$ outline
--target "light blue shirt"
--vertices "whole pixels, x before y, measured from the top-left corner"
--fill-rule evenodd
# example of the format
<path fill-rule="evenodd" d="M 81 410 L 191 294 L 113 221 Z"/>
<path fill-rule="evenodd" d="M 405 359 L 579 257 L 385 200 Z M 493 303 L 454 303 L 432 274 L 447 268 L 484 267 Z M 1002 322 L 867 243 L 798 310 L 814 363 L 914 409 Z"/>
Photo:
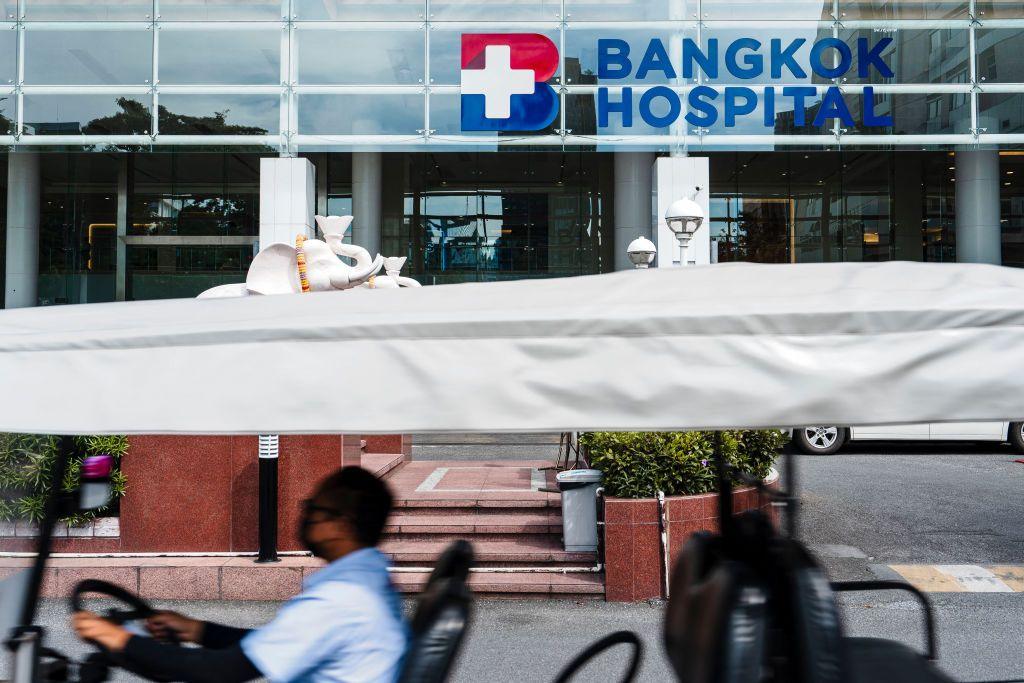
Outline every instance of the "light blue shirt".
<path fill-rule="evenodd" d="M 301 682 L 318 683 L 348 683 L 391 682 L 396 679 L 408 644 L 408 633 L 401 611 L 401 603 L 388 575 L 389 560 L 377 549 L 366 548 L 351 553 L 331 563 L 308 578 L 303 592 L 286 603 L 270 623 L 248 634 L 240 643 L 244 653 L 261 673 L 275 683 Z"/>

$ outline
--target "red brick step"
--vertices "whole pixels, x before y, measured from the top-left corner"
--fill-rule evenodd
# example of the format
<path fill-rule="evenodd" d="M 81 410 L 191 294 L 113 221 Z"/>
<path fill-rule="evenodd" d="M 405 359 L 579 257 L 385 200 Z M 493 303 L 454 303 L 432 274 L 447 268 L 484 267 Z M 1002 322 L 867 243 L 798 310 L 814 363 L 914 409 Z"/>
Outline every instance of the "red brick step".
<path fill-rule="evenodd" d="M 512 572 L 474 572 L 470 574 L 469 585 L 473 592 L 488 597 L 523 597 L 536 596 L 601 598 L 604 594 L 603 575 L 590 573 L 534 573 Z M 398 590 L 404 593 L 415 593 L 422 589 L 428 575 L 428 572 L 394 572 L 391 577 Z"/>

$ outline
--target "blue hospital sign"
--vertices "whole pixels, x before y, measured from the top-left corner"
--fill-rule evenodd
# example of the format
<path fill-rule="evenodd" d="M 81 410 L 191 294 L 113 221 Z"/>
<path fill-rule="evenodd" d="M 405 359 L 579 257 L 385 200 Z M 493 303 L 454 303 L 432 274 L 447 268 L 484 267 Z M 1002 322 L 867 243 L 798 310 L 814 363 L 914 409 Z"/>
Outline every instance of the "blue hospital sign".
<path fill-rule="evenodd" d="M 713 37 L 702 46 L 690 38 L 683 39 L 677 48 L 681 53 L 673 56 L 661 39 L 651 39 L 641 54 L 624 39 L 609 37 L 597 39 L 597 72 L 596 107 L 598 128 L 632 128 L 638 119 L 652 128 L 664 128 L 682 120 L 693 127 L 736 127 L 738 122 L 774 128 L 777 113 L 792 111 L 792 126 L 821 128 L 837 120 L 846 128 L 857 124 L 839 86 L 831 85 L 821 91 L 814 85 L 761 86 L 757 90 L 742 84 L 719 86 L 693 85 L 683 94 L 666 84 L 647 86 L 646 79 L 692 83 L 699 75 L 712 82 L 728 76 L 735 81 L 809 81 L 812 74 L 821 79 L 895 77 L 882 55 L 893 39 L 885 36 L 874 42 L 861 36 L 854 47 L 837 38 L 823 38 L 808 45 L 807 38 L 759 40 L 747 37 L 724 43 Z M 545 129 L 558 114 L 558 93 L 545 82 L 555 74 L 558 64 L 558 47 L 540 34 L 464 34 L 462 42 L 461 130 L 531 131 Z M 875 113 L 874 88 L 866 85 L 861 91 L 860 124 L 872 127 L 892 127 L 892 117 Z M 609 87 L 616 79 L 631 85 Z"/>
<path fill-rule="evenodd" d="M 641 82 L 652 74 L 671 79 L 693 79 L 699 73 L 712 80 L 718 79 L 723 71 L 736 79 L 749 80 L 762 78 L 803 80 L 808 78 L 808 70 L 823 79 L 836 79 L 855 72 L 857 78 L 866 78 L 874 71 L 886 79 L 895 75 L 880 55 L 893 40 L 886 36 L 872 44 L 865 38 L 857 39 L 856 51 L 839 38 L 824 38 L 813 43 L 806 69 L 794 56 L 807 41 L 801 38 L 785 42 L 774 38 L 766 44 L 752 38 L 741 38 L 722 45 L 716 38 L 709 39 L 704 50 L 690 38 L 682 41 L 681 74 L 677 74 L 664 43 L 658 39 L 651 40 L 642 55 L 632 55 L 627 41 L 613 38 L 598 39 L 598 78 L 604 83 L 610 80 L 632 78 L 633 82 Z M 618 124 L 624 128 L 632 127 L 635 114 L 650 127 L 665 127 L 682 118 L 692 126 L 709 127 L 721 121 L 726 128 L 735 127 L 738 119 L 758 113 L 765 127 L 774 125 L 776 113 L 785 104 L 791 104 L 796 128 L 811 124 L 817 128 L 837 119 L 845 126 L 853 126 L 855 122 L 839 88 L 832 85 L 825 90 L 813 119 L 807 121 L 806 108 L 819 94 L 815 86 L 764 87 L 761 93 L 740 84 L 717 89 L 704 85 L 694 86 L 685 96 L 686 113 L 682 114 L 684 97 L 668 86 L 658 84 L 635 96 L 632 88 L 627 86 L 613 96 L 606 85 L 597 89 L 598 128 L 607 127 L 612 116 L 619 117 Z M 865 126 L 893 126 L 892 118 L 874 113 L 874 88 L 863 87 L 862 122 Z"/>

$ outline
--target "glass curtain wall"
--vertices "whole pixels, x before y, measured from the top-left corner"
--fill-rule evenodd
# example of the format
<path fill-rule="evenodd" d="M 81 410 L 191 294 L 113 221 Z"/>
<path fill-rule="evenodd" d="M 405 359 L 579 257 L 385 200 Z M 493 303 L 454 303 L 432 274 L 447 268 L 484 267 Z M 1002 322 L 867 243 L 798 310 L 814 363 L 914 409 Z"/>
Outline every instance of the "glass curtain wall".
<path fill-rule="evenodd" d="M 385 188 L 383 246 L 387 253 L 408 255 L 410 274 L 427 284 L 568 276 L 602 272 L 612 268 L 609 234 L 611 224 L 612 156 L 594 152 L 501 154 L 465 152 L 387 155 L 385 176 L 404 180 L 404 187 L 396 182 Z"/>
<path fill-rule="evenodd" d="M 954 156 L 946 152 L 863 152 L 854 150 L 839 153 L 775 152 L 742 152 L 711 155 L 711 235 L 719 261 L 747 261 L 779 263 L 900 260 L 955 261 Z M 1004 222 L 1004 244 L 1011 245 L 1014 232 L 1013 223 Z M 1013 200 L 1004 193 L 1004 215 Z"/>
<path fill-rule="evenodd" d="M 792 147 L 921 146 L 1024 143 L 1024 64 L 1017 56 L 1024 26 L 1024 3 L 1001 0 L 507 0 L 483 3 L 473 0 L 107 0 L 100 2 L 53 0 L 7 0 L 0 21 L 0 85 L 0 136 L 6 144 L 136 145 L 151 146 L 191 144 L 264 146 L 277 151 L 424 147 L 489 149 L 528 144 L 706 150 Z M 460 39 L 466 33 L 541 33 L 559 47 L 560 62 L 550 81 L 560 100 L 560 115 L 548 129 L 529 136 L 462 132 L 460 121 Z M 715 38 L 721 46 L 740 38 L 808 41 L 794 55 L 805 66 L 813 40 L 834 37 L 854 48 L 860 39 L 892 38 L 883 55 L 895 72 L 891 78 L 851 73 L 832 79 L 788 72 L 742 80 L 723 72 L 718 79 L 679 77 L 683 38 L 705 47 Z M 630 128 L 614 115 L 606 128 L 596 126 L 595 88 L 605 85 L 616 100 L 626 85 L 640 92 L 655 84 L 667 86 L 683 97 L 698 84 L 717 90 L 740 83 L 756 91 L 798 84 L 816 89 L 797 112 L 780 97 L 777 113 L 765 124 L 759 108 L 729 128 L 720 121 L 704 129 L 680 123 L 653 128 L 638 120 Z M 624 39 L 638 59 L 651 38 L 662 39 L 677 75 L 601 80 L 596 70 L 598 38 Z M 856 121 L 863 109 L 864 87 L 873 86 L 875 112 L 894 116 L 893 127 L 794 124 L 798 117 L 817 113 L 825 87 L 839 85 Z"/>

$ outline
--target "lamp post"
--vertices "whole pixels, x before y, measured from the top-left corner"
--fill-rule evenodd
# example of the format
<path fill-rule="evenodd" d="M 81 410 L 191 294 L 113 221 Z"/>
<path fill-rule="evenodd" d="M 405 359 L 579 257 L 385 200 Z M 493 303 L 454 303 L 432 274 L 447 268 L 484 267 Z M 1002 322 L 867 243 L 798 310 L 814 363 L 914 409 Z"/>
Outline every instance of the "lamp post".
<path fill-rule="evenodd" d="M 639 236 L 628 245 L 627 250 L 627 254 L 631 262 L 636 269 L 645 269 L 649 268 L 655 257 L 657 249 L 654 243 L 644 236 Z"/>
<path fill-rule="evenodd" d="M 279 439 L 278 435 L 259 435 L 258 460 L 259 464 L 258 517 L 258 552 L 257 563 L 270 563 L 279 561 L 277 553 L 278 497 L 278 469 Z"/>
<path fill-rule="evenodd" d="M 665 213 L 665 219 L 668 226 L 675 236 L 679 244 L 680 252 L 680 266 L 685 266 L 685 249 L 693 236 L 703 223 L 704 213 L 700 205 L 692 199 L 682 198 L 671 203 Z M 694 188 L 699 192 L 700 188 Z"/>

